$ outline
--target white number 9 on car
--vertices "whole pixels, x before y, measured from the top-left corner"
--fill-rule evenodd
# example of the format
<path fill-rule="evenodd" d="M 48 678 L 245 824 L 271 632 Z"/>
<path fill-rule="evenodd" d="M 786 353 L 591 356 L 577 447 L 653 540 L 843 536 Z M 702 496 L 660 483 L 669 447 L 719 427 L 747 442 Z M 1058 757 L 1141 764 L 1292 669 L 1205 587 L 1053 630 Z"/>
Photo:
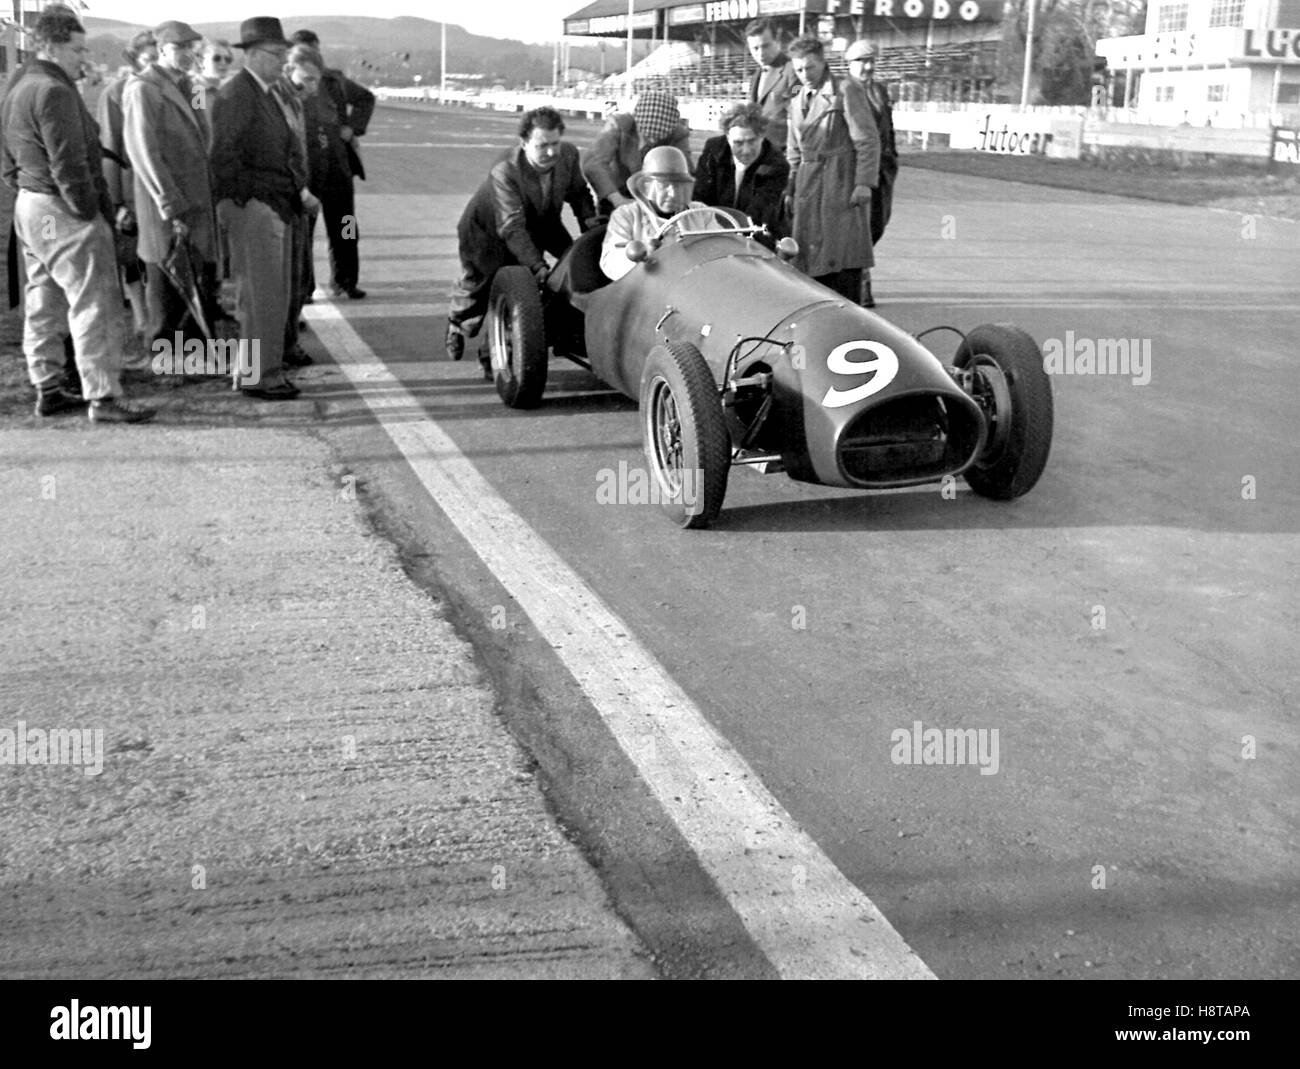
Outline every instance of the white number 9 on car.
<path fill-rule="evenodd" d="M 823 407 L 836 408 L 851 405 L 884 389 L 895 377 L 899 369 L 899 362 L 896 353 L 888 346 L 878 342 L 862 340 L 843 343 L 831 351 L 827 358 L 827 367 L 832 373 L 855 376 L 870 375 L 869 379 L 860 385 L 844 390 L 833 387 L 828 389 L 822 401 Z M 872 354 L 865 359 L 851 360 L 848 354 L 862 349 Z"/>

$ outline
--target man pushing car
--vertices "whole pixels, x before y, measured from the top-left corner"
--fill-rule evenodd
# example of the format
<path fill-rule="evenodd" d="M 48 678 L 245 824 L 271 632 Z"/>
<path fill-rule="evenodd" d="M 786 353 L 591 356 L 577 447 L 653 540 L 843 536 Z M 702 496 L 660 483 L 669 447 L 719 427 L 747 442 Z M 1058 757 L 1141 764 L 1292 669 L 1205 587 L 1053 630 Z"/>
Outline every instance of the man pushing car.
<path fill-rule="evenodd" d="M 539 282 L 550 272 L 543 253 L 559 258 L 574 241 L 560 218 L 567 202 L 584 232 L 595 224 L 596 208 L 580 169 L 578 149 L 562 139 L 566 127 L 559 113 L 548 106 L 527 111 L 520 120 L 518 144 L 496 163 L 463 212 L 457 227 L 461 274 L 453 289 L 446 338 L 446 352 L 453 361 L 463 358 L 466 337 L 477 336 L 487 310 L 493 278 L 501 268 L 516 264 L 530 269 Z M 493 378 L 487 354 L 479 354 L 487 381 Z"/>

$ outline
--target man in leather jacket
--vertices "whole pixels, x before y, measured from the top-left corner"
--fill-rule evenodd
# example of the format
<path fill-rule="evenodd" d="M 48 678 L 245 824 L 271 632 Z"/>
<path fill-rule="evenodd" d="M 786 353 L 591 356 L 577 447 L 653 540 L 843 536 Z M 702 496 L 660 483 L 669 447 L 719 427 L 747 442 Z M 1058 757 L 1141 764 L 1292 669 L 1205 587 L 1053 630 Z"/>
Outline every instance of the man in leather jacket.
<path fill-rule="evenodd" d="M 486 181 L 477 190 L 458 221 L 458 233 L 461 274 L 452 291 L 446 342 L 447 355 L 454 360 L 462 359 L 466 337 L 476 337 L 486 314 L 493 278 L 502 267 L 519 264 L 531 270 L 540 283 L 549 271 L 544 252 L 558 259 L 574 241 L 560 218 L 567 202 L 584 232 L 595 224 L 596 209 L 581 171 L 578 148 L 563 140 L 565 125 L 559 113 L 547 106 L 524 113 L 519 126 L 519 142 L 493 166 Z M 481 353 L 485 378 L 492 379 L 488 359 Z"/>

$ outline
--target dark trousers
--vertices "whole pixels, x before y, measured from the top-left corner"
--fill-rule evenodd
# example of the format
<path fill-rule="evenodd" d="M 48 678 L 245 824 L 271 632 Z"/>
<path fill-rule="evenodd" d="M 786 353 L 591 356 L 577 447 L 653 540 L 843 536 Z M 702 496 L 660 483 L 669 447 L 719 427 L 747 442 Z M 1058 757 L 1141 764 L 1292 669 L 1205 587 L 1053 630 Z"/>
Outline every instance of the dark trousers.
<path fill-rule="evenodd" d="M 862 268 L 847 269 L 821 276 L 817 276 L 814 280 L 831 289 L 847 299 L 855 305 L 859 303 L 861 296 L 861 290 Z"/>
<path fill-rule="evenodd" d="M 355 213 L 354 194 L 350 179 L 346 187 L 331 189 L 319 194 L 329 245 L 332 285 L 345 290 L 356 288 L 359 278 L 358 228 Z"/>
<path fill-rule="evenodd" d="M 311 262 L 311 238 L 314 232 L 314 216 L 304 212 L 297 215 L 293 224 L 290 296 L 288 317 L 285 328 L 285 350 L 290 353 L 299 343 L 299 332 L 298 325 L 306 295 L 312 291 L 307 288 L 307 275 Z"/>
<path fill-rule="evenodd" d="M 145 343 L 150 352 L 156 339 L 164 339 L 171 343 L 176 331 L 181 331 L 186 338 L 204 338 L 203 332 L 194 321 L 189 311 L 187 303 L 158 265 L 150 264 L 145 274 L 146 316 Z M 211 309 L 205 308 L 205 313 L 211 320 Z"/>

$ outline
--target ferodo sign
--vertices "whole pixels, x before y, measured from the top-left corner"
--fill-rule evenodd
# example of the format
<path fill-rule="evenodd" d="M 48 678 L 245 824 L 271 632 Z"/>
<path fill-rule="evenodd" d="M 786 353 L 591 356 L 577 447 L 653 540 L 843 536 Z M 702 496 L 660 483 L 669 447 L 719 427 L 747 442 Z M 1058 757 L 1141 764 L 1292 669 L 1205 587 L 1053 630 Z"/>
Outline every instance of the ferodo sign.
<path fill-rule="evenodd" d="M 854 17 L 865 16 L 895 20 L 904 19 L 947 21 L 1000 21 L 1003 6 L 1000 0 L 827 0 L 827 14 L 849 15 Z"/>
<path fill-rule="evenodd" d="M 954 123 L 950 136 L 950 147 L 991 153 L 1021 155 L 1044 154 L 1053 140 L 1051 116 L 1030 114 L 1014 114 L 970 113 Z"/>

